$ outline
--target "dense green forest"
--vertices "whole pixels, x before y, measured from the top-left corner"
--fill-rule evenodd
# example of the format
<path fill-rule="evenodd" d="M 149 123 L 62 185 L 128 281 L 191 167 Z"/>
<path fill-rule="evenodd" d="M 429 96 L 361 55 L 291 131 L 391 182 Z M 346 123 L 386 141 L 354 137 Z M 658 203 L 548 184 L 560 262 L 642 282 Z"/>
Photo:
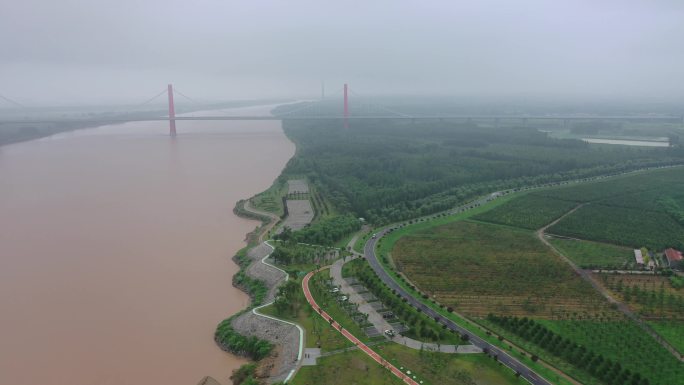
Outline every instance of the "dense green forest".
<path fill-rule="evenodd" d="M 481 127 L 474 123 L 446 121 L 374 120 L 353 121 L 346 130 L 338 120 L 284 120 L 283 125 L 286 133 L 297 145 L 298 151 L 285 168 L 283 175 L 305 176 L 319 187 L 321 191 L 339 211 L 366 218 L 373 223 L 383 223 L 441 211 L 480 194 L 504 188 L 603 174 L 662 164 L 681 163 L 684 159 L 684 155 L 678 147 L 669 149 L 600 145 L 591 145 L 578 140 L 552 138 L 534 128 L 511 127 L 507 128 Z"/>

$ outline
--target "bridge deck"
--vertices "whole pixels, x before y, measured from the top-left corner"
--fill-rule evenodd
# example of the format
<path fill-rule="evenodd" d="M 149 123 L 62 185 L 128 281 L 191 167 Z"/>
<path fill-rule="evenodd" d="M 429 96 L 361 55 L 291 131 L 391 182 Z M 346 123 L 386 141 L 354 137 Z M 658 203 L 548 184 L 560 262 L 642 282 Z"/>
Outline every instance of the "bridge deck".
<path fill-rule="evenodd" d="M 595 115 L 591 116 L 577 115 L 471 115 L 421 115 L 409 116 L 384 115 L 352 116 L 346 117 L 337 115 L 327 116 L 290 116 L 286 115 L 276 116 L 248 116 L 185 116 L 172 119 L 168 117 L 122 118 L 117 117 L 90 119 L 22 119 L 0 120 L 0 124 L 28 124 L 51 123 L 114 123 L 138 121 L 219 121 L 223 120 L 230 121 L 260 121 L 283 120 L 374 120 L 451 120 L 529 120 L 614 120 L 637 121 L 663 121 L 680 122 L 684 120 L 683 116 L 645 115 Z"/>

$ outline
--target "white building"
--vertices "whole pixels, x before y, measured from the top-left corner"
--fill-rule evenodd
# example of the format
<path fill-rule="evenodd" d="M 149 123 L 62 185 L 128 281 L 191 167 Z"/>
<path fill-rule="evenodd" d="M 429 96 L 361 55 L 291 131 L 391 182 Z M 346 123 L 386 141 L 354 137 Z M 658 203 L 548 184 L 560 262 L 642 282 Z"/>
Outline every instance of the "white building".
<path fill-rule="evenodd" d="M 643 266 L 644 264 L 644 259 L 642 253 L 640 249 L 634 249 L 634 252 L 636 263 L 639 266 Z"/>

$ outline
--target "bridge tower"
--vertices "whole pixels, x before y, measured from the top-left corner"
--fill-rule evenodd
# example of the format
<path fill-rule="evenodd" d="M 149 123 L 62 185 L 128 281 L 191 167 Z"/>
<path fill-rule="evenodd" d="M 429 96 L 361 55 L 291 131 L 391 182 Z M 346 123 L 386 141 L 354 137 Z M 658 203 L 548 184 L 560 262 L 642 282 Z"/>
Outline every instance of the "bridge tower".
<path fill-rule="evenodd" d="M 344 119 L 344 128 L 348 128 L 349 107 L 348 104 L 348 85 L 346 82 L 344 85 L 344 115 L 343 113 Z"/>
<path fill-rule="evenodd" d="M 176 134 L 175 110 L 173 95 L 173 88 L 172 84 L 168 84 L 167 92 L 168 94 L 169 121 L 170 136 L 175 138 Z"/>

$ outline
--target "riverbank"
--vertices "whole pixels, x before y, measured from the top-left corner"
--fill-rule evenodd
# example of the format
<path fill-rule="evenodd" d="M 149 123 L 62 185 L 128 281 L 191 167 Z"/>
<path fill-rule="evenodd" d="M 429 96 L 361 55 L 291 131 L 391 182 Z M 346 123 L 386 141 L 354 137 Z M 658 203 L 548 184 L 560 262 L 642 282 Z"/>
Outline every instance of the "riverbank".
<path fill-rule="evenodd" d="M 257 210 L 251 207 L 247 201 L 239 201 L 234 212 L 238 215 L 253 219 L 258 218 L 262 220 L 262 225 L 246 235 L 251 242 L 233 258 L 241 270 L 233 277 L 233 285 L 247 293 L 252 300 L 249 307 L 222 322 L 214 338 L 221 349 L 235 354 L 257 358 L 257 365 L 253 373 L 255 377 L 271 383 L 289 380 L 295 371 L 301 357 L 303 331 L 294 324 L 262 315 L 256 310 L 273 302 L 280 284 L 287 279 L 287 273 L 265 262 L 274 248 L 262 240 L 280 219 L 275 215 Z M 222 330 L 227 328 L 229 323 L 231 330 L 245 337 L 254 337 L 271 344 L 272 348 L 267 356 L 256 357 L 250 352 L 242 348 L 242 344 L 230 344 L 225 337 L 221 337 Z"/>

